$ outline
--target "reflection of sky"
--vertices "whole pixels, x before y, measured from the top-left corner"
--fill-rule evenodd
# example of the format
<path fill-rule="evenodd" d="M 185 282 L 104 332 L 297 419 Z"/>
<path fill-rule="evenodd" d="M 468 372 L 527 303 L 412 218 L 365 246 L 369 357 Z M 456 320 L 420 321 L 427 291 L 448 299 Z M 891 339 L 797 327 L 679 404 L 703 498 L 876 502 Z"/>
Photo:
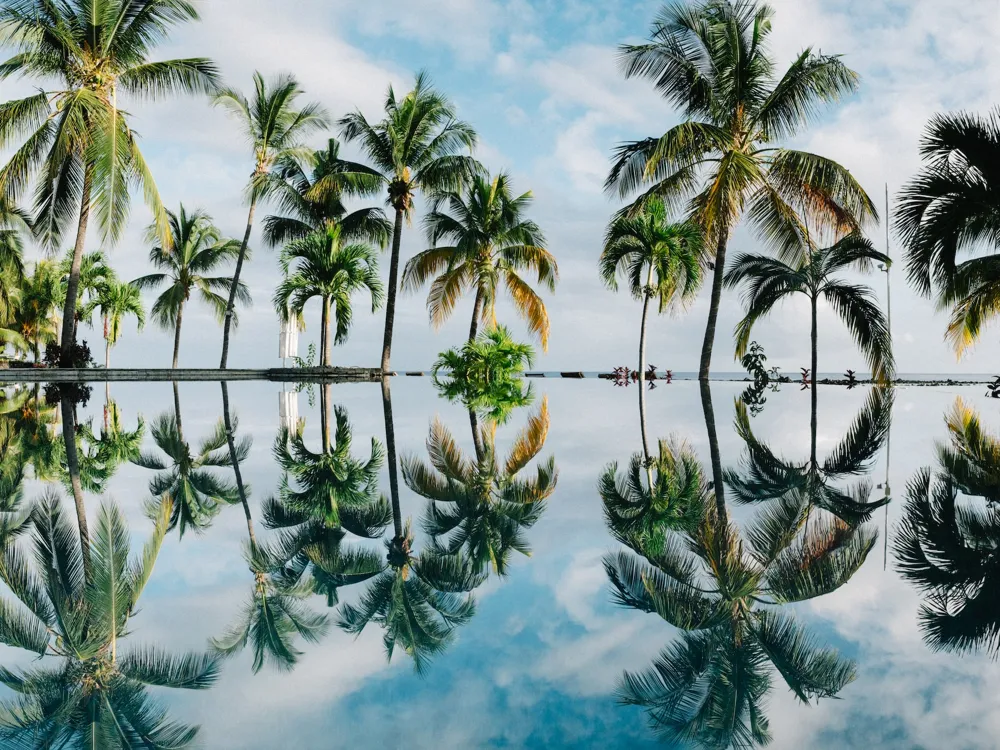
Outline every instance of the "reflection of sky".
<path fill-rule="evenodd" d="M 612 607 L 600 557 L 614 546 L 604 526 L 595 484 L 602 466 L 615 459 L 622 465 L 639 445 L 635 387 L 619 389 L 600 381 L 535 381 L 536 392 L 548 395 L 552 426 L 542 456 L 555 455 L 560 482 L 541 521 L 528 534 L 534 556 L 517 559 L 505 582 L 490 581 L 477 593 L 478 613 L 421 679 L 401 652 L 387 665 L 378 628 L 372 626 L 356 641 L 335 629 L 318 645 L 299 644 L 305 652 L 294 672 L 251 674 L 248 653 L 228 662 L 219 684 L 207 693 L 165 692 L 175 719 L 202 724 L 201 744 L 207 748 L 336 747 L 650 747 L 657 745 L 641 711 L 616 705 L 612 691 L 623 670 L 642 669 L 671 638 L 670 629 L 658 618 Z M 1000 728 L 993 705 L 1000 683 L 990 659 L 933 654 L 921 641 L 915 617 L 919 597 L 890 571 L 882 572 L 882 539 L 851 584 L 824 599 L 795 608 L 816 634 L 858 660 L 858 678 L 840 697 L 808 708 L 796 703 L 775 674 L 769 714 L 776 748 L 829 747 L 995 747 Z M 240 553 L 247 529 L 239 507 L 225 509 L 205 535 L 168 538 L 134 624 L 134 638 L 173 650 L 200 649 L 234 619 L 252 583 Z M 933 464 L 935 441 L 946 437 L 942 416 L 959 394 L 980 410 L 987 426 L 1000 424 L 978 387 L 914 387 L 898 389 L 892 431 L 891 485 L 897 500 L 917 467 Z M 277 488 L 279 477 L 270 450 L 278 424 L 278 385 L 234 382 L 229 390 L 241 433 L 254 436 L 253 451 L 242 467 L 255 503 Z M 437 414 L 471 453 L 467 414 L 455 406 L 435 400 L 428 379 L 395 378 L 392 385 L 398 453 L 421 453 L 429 424 Z M 808 393 L 787 384 L 752 422 L 755 434 L 789 459 L 804 460 L 808 453 Z M 650 435 L 686 437 L 707 465 L 708 453 L 697 383 L 679 383 L 650 392 Z M 371 437 L 384 438 L 379 387 L 352 384 L 333 388 L 333 401 L 346 407 L 354 428 L 354 453 L 366 456 Z M 820 391 L 819 449 L 821 457 L 839 441 L 864 401 L 867 391 L 825 388 Z M 195 445 L 222 415 L 218 383 L 181 385 L 185 434 Z M 113 384 L 127 430 L 140 412 L 148 423 L 172 406 L 170 385 Z M 124 507 L 138 547 L 150 528 L 141 511 L 150 472 L 128 465 L 112 480 L 109 493 Z M 741 453 L 738 439 L 729 427 L 740 384 L 715 384 L 713 391 L 724 465 L 735 465 Z M 318 447 L 318 401 L 310 408 L 305 392 L 298 397 L 308 444 Z M 419 550 L 422 501 L 400 483 L 403 512 L 413 518 Z M 498 449 L 505 451 L 529 412 L 520 411 L 498 432 Z M 102 390 L 98 385 L 90 405 L 80 413 L 100 421 Z M 873 471 L 876 484 L 885 478 L 884 451 Z M 888 512 L 891 527 L 899 510 L 899 501 Z M 91 518 L 99 499 L 90 498 Z M 40 489 L 29 482 L 29 498 Z"/>

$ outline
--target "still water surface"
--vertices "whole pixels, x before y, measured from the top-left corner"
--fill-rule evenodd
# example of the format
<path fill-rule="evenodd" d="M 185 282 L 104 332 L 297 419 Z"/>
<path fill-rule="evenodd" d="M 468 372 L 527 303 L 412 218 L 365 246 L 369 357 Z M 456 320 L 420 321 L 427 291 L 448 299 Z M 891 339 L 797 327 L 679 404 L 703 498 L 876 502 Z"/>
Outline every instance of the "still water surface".
<path fill-rule="evenodd" d="M 37 725 L 7 737 L 3 747 L 41 747 L 45 735 L 72 746 L 69 727 L 87 724 L 68 709 L 43 722 L 41 703 L 120 692 L 107 704 L 178 738 L 206 748 L 633 747 L 755 745 L 769 737 L 774 748 L 915 747 L 983 748 L 1000 746 L 995 697 L 1000 689 L 993 653 L 1000 614 L 995 598 L 1000 524 L 982 500 L 1000 491 L 1000 451 L 982 435 L 1000 431 L 997 405 L 978 386 L 906 387 L 886 395 L 862 388 L 820 387 L 813 464 L 809 392 L 788 383 L 755 415 L 736 407 L 742 384 L 713 383 L 712 394 L 726 494 L 721 510 L 712 502 L 713 527 L 674 536 L 654 566 L 629 552 L 609 528 L 598 480 L 615 461 L 622 479 L 641 443 L 636 386 L 620 389 L 605 381 L 534 381 L 534 404 L 514 411 L 493 433 L 482 418 L 477 442 L 467 410 L 438 398 L 428 378 L 394 378 L 391 384 L 392 424 L 399 471 L 395 514 L 387 463 L 384 402 L 379 384 L 341 385 L 293 392 L 271 383 L 231 383 L 227 394 L 245 506 L 230 465 L 220 383 L 165 385 L 112 383 L 110 414 L 101 384 L 76 414 L 82 485 L 92 548 L 101 548 L 101 506 L 113 500 L 123 514 L 134 558 L 154 533 L 155 493 L 188 498 L 178 503 L 145 588 L 116 639 L 84 668 L 54 636 L 44 658 L 0 646 L 4 682 L 16 685 L 15 673 L 47 669 L 65 682 L 33 703 L 5 688 L 6 720 Z M 3 491 L 20 505 L 5 517 L 12 528 L 45 497 L 79 552 L 77 518 L 66 472 L 59 407 L 35 409 L 31 391 L 8 390 L 7 412 L 0 416 Z M 673 382 L 648 392 L 648 431 L 654 454 L 660 438 L 680 457 L 688 447 L 710 483 L 712 455 L 697 382 Z M 211 654 L 212 643 L 228 649 L 213 685 L 197 691 L 153 686 L 137 698 L 112 677 L 137 646 L 155 648 L 159 655 Z M 33 569 L 44 572 L 39 522 L 28 522 L 4 542 Z M 924 582 L 957 584 L 943 594 L 900 576 L 903 536 L 923 541 L 909 552 L 928 556 Z M 638 687 L 658 661 L 664 666 L 658 680 L 642 683 L 662 700 L 652 711 L 620 701 L 624 674 Z M 499 511 L 491 515 L 459 501 L 433 503 L 414 490 L 455 500 L 491 478 Z M 766 521 L 795 516 L 800 521 L 770 558 L 758 533 Z M 836 573 L 816 562 L 823 552 L 856 570 L 836 591 L 812 598 L 788 594 L 828 588 Z M 26 608 L 4 587 L 6 631 Z M 608 576 L 628 558 L 637 564 L 631 587 Z M 304 512 L 335 493 L 340 510 Z M 700 594 L 680 599 L 668 573 Z M 756 613 L 733 625 L 738 600 Z M 684 573 L 666 562 L 670 549 L 690 567 Z M 732 535 L 721 541 L 720 511 L 729 515 Z M 740 718 L 724 726 L 714 719 L 728 709 Z M 391 546 L 397 520 L 408 544 Z M 483 529 L 493 531 L 493 544 L 475 544 Z M 324 566 L 307 552 L 327 545 Z M 782 627 L 793 648 L 776 646 Z"/>

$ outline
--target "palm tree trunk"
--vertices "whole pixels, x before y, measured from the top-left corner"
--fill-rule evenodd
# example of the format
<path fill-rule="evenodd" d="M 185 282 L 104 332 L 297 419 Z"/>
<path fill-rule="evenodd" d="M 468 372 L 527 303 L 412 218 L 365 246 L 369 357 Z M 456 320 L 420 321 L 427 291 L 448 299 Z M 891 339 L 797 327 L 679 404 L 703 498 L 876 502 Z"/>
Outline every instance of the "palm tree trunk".
<path fill-rule="evenodd" d="M 469 342 L 474 341 L 477 335 L 479 321 L 482 315 L 483 305 L 483 294 L 481 289 L 477 288 L 474 307 L 471 324 L 469 338 Z"/>
<path fill-rule="evenodd" d="M 106 338 L 105 365 L 105 369 L 109 369 L 110 355 L 110 347 L 111 349 L 110 341 Z"/>
<path fill-rule="evenodd" d="M 235 304 L 235 300 L 245 256 L 252 230 L 257 200 L 256 194 L 251 200 L 244 237 L 241 246 L 233 276 L 225 315 L 223 345 L 220 369 L 227 369 L 231 326 Z"/>
<path fill-rule="evenodd" d="M 709 442 L 713 476 L 713 484 L 716 501 L 717 513 L 720 521 L 724 524 L 728 523 L 728 514 L 726 508 L 722 466 L 711 393 L 710 384 L 707 379 L 700 379 L 701 397 Z"/>
<path fill-rule="evenodd" d="M 321 389 L 321 415 L 322 449 L 324 454 L 330 453 L 330 429 L 329 420 L 330 402 L 332 395 L 332 387 L 330 383 L 325 383 Z"/>
<path fill-rule="evenodd" d="M 256 551 L 257 547 L 251 512 L 248 503 L 237 454 L 233 429 L 229 406 L 228 385 L 224 380 L 221 384 L 223 398 L 224 422 L 230 454 L 235 476 L 239 496 L 245 513 L 251 549 Z"/>
<path fill-rule="evenodd" d="M 324 295 L 322 299 L 323 308 L 322 311 L 322 367 L 331 367 L 330 317 L 330 296 Z"/>
<path fill-rule="evenodd" d="M 644 298 L 641 323 L 639 351 L 639 399 L 640 425 L 643 451 L 649 491 L 653 491 L 653 482 L 651 460 L 647 432 L 646 391 L 645 381 L 646 359 L 646 338 L 648 314 L 651 298 L 651 292 L 653 277 L 653 265 L 650 261 L 648 272 L 646 289 L 644 291 Z"/>
<path fill-rule="evenodd" d="M 709 378 L 714 340 L 721 298 L 728 241 L 728 229 L 722 226 L 716 252 L 715 264 L 708 319 L 702 349 L 699 370 L 699 380 L 705 381 Z"/>
<path fill-rule="evenodd" d="M 390 493 L 394 526 L 394 534 L 395 540 L 403 540 L 403 531 L 401 513 L 399 501 L 395 442 L 391 400 L 390 383 L 388 377 L 383 376 L 381 381 L 383 408 L 385 426 L 387 458 L 389 474 Z"/>
<path fill-rule="evenodd" d="M 817 459 L 818 391 L 818 331 L 817 298 L 814 293 L 811 297 L 811 374 L 812 378 L 811 401 L 811 463 L 815 468 Z"/>
<path fill-rule="evenodd" d="M 388 287 L 386 301 L 386 313 L 381 368 L 384 375 L 390 371 L 390 362 L 398 280 L 398 273 L 401 237 L 404 215 L 403 208 L 396 208 L 390 264 Z"/>
<path fill-rule="evenodd" d="M 181 413 L 179 395 L 179 388 L 177 380 L 172 382 L 175 415 L 175 419 L 177 424 L 179 434 L 183 443 L 183 435 Z"/>
<path fill-rule="evenodd" d="M 180 340 L 181 334 L 184 300 L 182 299 L 178 310 L 175 328 L 175 332 L 173 353 L 172 368 L 177 369 L 178 365 Z"/>
<path fill-rule="evenodd" d="M 60 400 L 61 413 L 63 424 L 63 434 L 68 468 L 77 516 L 82 557 L 84 565 L 85 580 L 91 581 L 91 569 L 89 537 L 85 503 L 80 479 L 79 462 L 75 437 L 75 429 L 76 421 L 74 411 L 74 406 L 68 397 L 64 396 Z"/>
<path fill-rule="evenodd" d="M 484 447 L 482 439 L 482 435 L 479 428 L 479 420 L 475 410 L 470 408 L 469 413 L 470 423 L 475 452 L 477 457 L 477 462 L 481 462 L 484 455 Z"/>
<path fill-rule="evenodd" d="M 71 348 L 75 342 L 76 322 L 76 309 L 81 265 L 89 219 L 93 176 L 93 168 L 89 163 L 85 168 L 77 233 L 71 267 L 67 284 L 64 308 L 61 347 L 61 366 L 70 366 L 69 357 Z"/>

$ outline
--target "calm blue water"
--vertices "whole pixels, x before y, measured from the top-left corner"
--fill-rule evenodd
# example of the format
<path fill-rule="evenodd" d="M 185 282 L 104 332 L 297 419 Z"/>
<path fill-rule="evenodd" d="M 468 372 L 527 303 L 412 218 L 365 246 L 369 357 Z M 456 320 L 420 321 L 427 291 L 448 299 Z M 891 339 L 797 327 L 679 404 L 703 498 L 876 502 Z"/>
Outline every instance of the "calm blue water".
<path fill-rule="evenodd" d="M 495 449 L 502 462 L 533 417 L 541 450 L 517 476 L 534 478 L 551 456 L 558 481 L 500 576 L 487 561 L 471 593 L 450 595 L 475 604 L 438 650 L 428 648 L 420 674 L 398 628 L 394 653 L 387 659 L 384 624 L 375 619 L 356 637 L 337 624 L 346 607 L 362 608 L 374 578 L 340 587 L 338 604 L 328 608 L 326 597 L 299 589 L 289 596 L 307 614 L 328 616 L 325 632 L 311 640 L 285 634 L 296 661 L 269 660 L 254 674 L 252 641 L 220 663 L 218 679 L 204 691 L 149 687 L 149 700 L 164 708 L 170 721 L 199 728 L 195 744 L 207 748 L 664 747 L 644 708 L 620 704 L 617 693 L 623 674 L 643 672 L 683 633 L 658 615 L 616 605 L 603 559 L 625 548 L 610 533 L 597 484 L 602 471 L 614 461 L 622 471 L 641 446 L 636 387 L 617 388 L 605 381 L 534 380 L 534 404 L 515 411 L 495 432 Z M 951 440 L 945 417 L 961 398 L 990 431 L 1000 430 L 997 402 L 984 397 L 980 386 L 898 387 L 890 404 L 891 431 L 875 435 L 860 469 L 828 478 L 838 488 L 867 486 L 853 496 L 880 500 L 887 477 L 892 502 L 859 525 L 876 538 L 857 572 L 837 591 L 777 608 L 819 649 L 833 649 L 839 659 L 854 662 L 854 677 L 832 697 L 799 701 L 766 658 L 756 668 L 770 683 L 756 702 L 776 748 L 983 748 L 999 746 L 994 706 L 1000 675 L 987 647 L 961 653 L 933 648 L 917 614 L 926 595 L 900 576 L 892 545 L 905 517 L 906 485 L 923 466 L 941 470 L 938 451 Z M 174 654 L 203 653 L 236 622 L 259 584 L 246 560 L 248 525 L 230 466 L 203 468 L 229 491 L 231 502 L 204 516 L 202 527 L 168 531 L 145 590 L 116 647 L 121 655 L 140 643 Z M 301 425 L 304 449 L 322 454 L 322 388 L 284 396 L 280 384 L 239 382 L 228 387 L 236 440 L 253 441 L 239 463 L 257 545 L 277 547 L 282 533 L 268 528 L 267 500 L 281 497 L 284 472 L 275 456 L 286 443 L 280 427 Z M 39 429 L 31 402 L 8 388 L 8 413 L 0 417 L 9 464 L 24 469 L 22 513 L 47 492 L 54 492 L 74 534 L 78 529 L 66 474 L 60 411 L 52 408 Z M 467 411 L 438 398 L 429 379 L 396 377 L 390 387 L 397 462 L 428 462 L 427 438 L 434 425 L 454 436 L 455 449 L 467 459 L 477 456 Z M 127 523 L 134 555 L 151 535 L 150 483 L 159 473 L 129 461 L 100 463 L 106 473 L 83 491 L 91 538 L 99 532 L 101 503 L 117 503 Z M 788 383 L 748 420 L 753 436 L 789 471 L 802 471 L 810 459 L 810 393 Z M 681 381 L 648 392 L 648 430 L 653 449 L 660 438 L 686 443 L 712 481 L 712 455 L 698 383 Z M 350 423 L 350 455 L 361 464 L 382 451 L 387 436 L 380 385 L 357 384 L 329 388 L 330 433 L 336 433 L 338 413 Z M 142 424 L 141 451 L 169 464 L 151 429 L 177 417 L 171 384 L 113 384 L 109 388 L 125 431 Z M 869 388 L 820 387 L 816 439 L 818 466 L 835 453 L 872 397 Z M 218 429 L 224 411 L 219 383 L 182 383 L 178 391 L 183 440 L 193 452 Z M 748 444 L 735 428 L 741 383 L 713 383 L 712 393 L 721 467 L 749 477 Z M 399 521 L 411 523 L 411 556 L 434 550 L 426 499 L 414 492 L 401 469 L 398 479 Z M 96 465 L 107 394 L 97 384 L 88 404 L 77 408 L 77 424 L 90 425 L 96 437 L 77 432 L 82 459 Z M 56 667 L 71 660 L 51 654 L 38 661 L 21 649 L 1 647 L 0 662 L 9 670 Z M 341 551 L 367 549 L 382 568 L 394 527 L 391 516 L 373 541 L 349 535 Z M 739 504 L 727 485 L 727 508 L 734 528 L 745 535 L 765 507 Z M 377 490 L 392 505 L 387 463 L 373 469 Z M 14 542 L 29 559 L 37 530 L 29 523 Z M 996 633 L 993 601 L 977 609 L 977 622 Z M 26 732 L 2 746 L 42 746 L 41 734 Z M 46 435 L 55 445 L 49 468 L 37 445 Z M 695 692 L 701 701 L 723 695 L 703 682 Z M 834 515 L 816 508 L 809 524 L 833 523 Z M 988 570 L 969 586 L 996 586 Z M 22 607 L 7 587 L 2 594 L 14 612 Z M 995 546 L 999 540 L 986 529 L 980 543 Z M 406 580 L 420 576 L 419 564 L 409 566 Z"/>

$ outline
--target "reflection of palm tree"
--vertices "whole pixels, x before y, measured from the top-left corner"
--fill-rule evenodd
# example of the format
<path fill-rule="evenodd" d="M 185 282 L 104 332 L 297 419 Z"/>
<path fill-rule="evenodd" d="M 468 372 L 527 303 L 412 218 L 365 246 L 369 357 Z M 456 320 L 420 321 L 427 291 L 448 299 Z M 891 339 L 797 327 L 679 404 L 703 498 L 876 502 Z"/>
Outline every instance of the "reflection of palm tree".
<path fill-rule="evenodd" d="M 918 614 L 925 640 L 933 649 L 966 653 L 982 647 L 994 654 L 1000 653 L 1000 612 L 996 604 L 996 594 L 1000 580 L 1000 511 L 997 507 L 997 479 L 1000 474 L 1000 439 L 983 431 L 977 415 L 959 399 L 947 419 L 952 445 L 938 447 L 940 471 L 933 480 L 930 470 L 923 469 L 909 482 L 904 517 L 893 545 L 898 568 L 903 576 L 927 594 Z M 959 503 L 959 492 L 966 497 Z"/>
<path fill-rule="evenodd" d="M 538 413 L 532 416 L 517 437 L 508 455 L 503 460 L 498 456 L 495 444 L 496 422 L 473 428 L 478 431 L 475 461 L 463 456 L 450 432 L 436 419 L 432 424 L 427 441 L 430 467 L 413 456 L 405 457 L 402 462 L 404 480 L 410 489 L 429 500 L 424 528 L 433 536 L 436 552 L 453 556 L 464 552 L 470 564 L 480 571 L 488 564 L 497 575 L 505 575 L 512 550 L 529 555 L 530 550 L 522 530 L 532 527 L 542 515 L 545 500 L 556 490 L 557 471 L 552 457 L 538 466 L 535 477 L 523 478 L 517 477 L 542 450 L 549 428 L 548 402 L 543 401 Z"/>
<path fill-rule="evenodd" d="M 5 600 L 0 603 L 0 642 L 44 657 L 57 656 L 63 664 L 49 668 L 1 671 L 0 681 L 18 695 L 0 708 L 0 738 L 17 746 L 129 748 L 178 748 L 191 746 L 199 729 L 173 722 L 147 691 L 148 686 L 199 689 L 211 687 L 218 675 L 218 662 L 209 655 L 191 654 L 176 656 L 151 647 L 120 650 L 119 641 L 127 634 L 140 597 L 150 577 L 167 528 L 170 502 L 162 505 L 153 534 L 139 557 L 129 561 L 129 531 L 121 513 L 113 504 L 102 507 L 95 526 L 89 563 L 84 560 L 69 521 L 62 515 L 59 498 L 49 495 L 33 510 L 31 522 L 38 571 L 16 545 L 6 546 L 0 559 L 0 577 L 23 606 Z"/>
<path fill-rule="evenodd" d="M 852 524 L 867 522 L 874 510 L 887 503 L 886 499 L 868 502 L 872 490 L 870 481 L 862 481 L 845 491 L 832 485 L 833 481 L 864 474 L 885 442 L 891 420 L 893 392 L 885 388 L 874 388 L 846 435 L 825 460 L 819 462 L 816 450 L 817 437 L 816 419 L 812 420 L 810 457 L 807 461 L 793 462 L 777 456 L 753 434 L 746 406 L 737 402 L 736 432 L 746 444 L 746 455 L 742 469 L 725 471 L 725 479 L 738 503 L 772 502 L 783 503 L 797 502 L 821 508 Z"/>
<path fill-rule="evenodd" d="M 301 600 L 311 592 L 301 587 L 291 586 L 281 567 L 286 561 L 277 553 L 257 541 L 247 495 L 247 487 L 243 482 L 240 463 L 248 454 L 251 443 L 250 438 L 237 442 L 235 433 L 236 420 L 231 416 L 227 383 L 222 382 L 224 435 L 229 451 L 229 461 L 234 471 L 239 502 L 243 507 L 247 523 L 248 539 L 245 550 L 245 558 L 254 577 L 254 588 L 238 619 L 223 636 L 212 640 L 213 648 L 221 654 L 232 655 L 251 645 L 254 657 L 252 670 L 257 673 L 267 661 L 282 669 L 291 669 L 301 654 L 292 643 L 296 634 L 315 644 L 326 631 L 327 617 L 310 612 Z"/>
<path fill-rule="evenodd" d="M 771 739 L 762 704 L 771 687 L 770 662 L 801 701 L 833 696 L 855 678 L 854 665 L 829 648 L 822 648 L 794 619 L 780 612 L 780 606 L 825 595 L 845 584 L 862 565 L 875 542 L 877 531 L 850 526 L 832 517 L 814 523 L 802 534 L 807 518 L 801 507 L 785 503 L 760 515 L 741 536 L 735 526 L 720 519 L 714 503 L 707 503 L 702 521 L 694 531 L 679 533 L 666 524 L 637 535 L 629 528 L 611 527 L 616 536 L 633 549 L 605 557 L 605 566 L 619 604 L 657 615 L 683 632 L 644 673 L 625 673 L 619 690 L 623 703 L 647 707 L 653 726 L 668 739 L 716 748 L 765 744 Z"/>
<path fill-rule="evenodd" d="M 301 428 L 294 435 L 283 429 L 274 443 L 274 453 L 278 463 L 285 473 L 277 498 L 271 498 L 264 503 L 265 524 L 268 528 L 286 530 L 275 549 L 285 563 L 284 575 L 289 582 L 298 582 L 307 570 L 311 571 L 310 584 L 313 591 L 326 595 L 329 607 L 338 604 L 338 587 L 361 582 L 381 572 L 385 566 L 380 556 L 372 550 L 353 548 L 342 544 L 348 533 L 364 538 L 378 538 L 391 521 L 391 510 L 387 499 L 378 493 L 378 472 L 384 461 L 384 451 L 376 439 L 372 440 L 370 457 L 364 461 L 351 456 L 352 430 L 345 410 L 336 406 L 336 429 L 333 445 L 318 453 L 311 452 L 305 445 Z M 323 426 L 326 422 L 327 399 L 323 399 Z"/>
<path fill-rule="evenodd" d="M 158 472 L 149 484 L 149 491 L 156 498 L 168 497 L 173 499 L 173 510 L 168 530 L 179 529 L 180 537 L 189 526 L 199 533 L 208 527 L 219 512 L 221 503 L 234 503 L 239 501 L 236 487 L 207 470 L 213 467 L 231 467 L 234 461 L 227 447 L 227 437 L 224 425 L 220 421 L 212 433 L 194 450 L 185 439 L 175 415 L 165 413 L 156 419 L 150 430 L 156 446 L 165 454 L 165 459 L 153 453 L 145 452 L 133 460 L 137 465 Z M 245 458 L 250 444 L 242 443 L 238 450 L 238 457 Z"/>
<path fill-rule="evenodd" d="M 397 643 L 412 657 L 418 673 L 425 669 L 431 657 L 444 651 L 453 641 L 455 628 L 469 621 L 475 612 L 474 598 L 460 594 L 472 591 L 485 580 L 485 574 L 476 573 L 471 565 L 459 555 L 442 556 L 431 549 L 417 556 L 412 553 L 413 537 L 408 520 L 404 525 L 399 503 L 394 433 L 389 380 L 383 377 L 382 390 L 394 531 L 394 537 L 386 543 L 388 568 L 372 579 L 358 605 L 342 604 L 338 619 L 339 626 L 349 633 L 360 634 L 371 621 L 385 629 L 383 640 L 390 660 Z"/>

